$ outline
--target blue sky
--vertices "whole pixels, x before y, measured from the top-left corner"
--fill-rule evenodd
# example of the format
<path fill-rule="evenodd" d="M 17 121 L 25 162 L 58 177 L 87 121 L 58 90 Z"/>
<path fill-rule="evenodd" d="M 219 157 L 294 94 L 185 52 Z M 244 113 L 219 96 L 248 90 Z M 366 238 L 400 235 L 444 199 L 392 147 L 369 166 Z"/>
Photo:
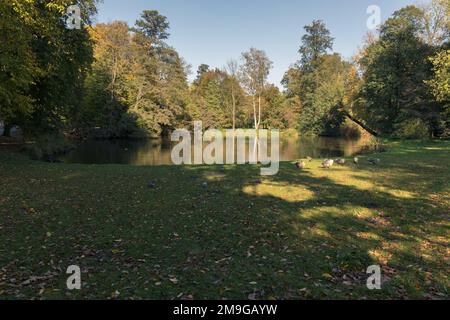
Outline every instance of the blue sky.
<path fill-rule="evenodd" d="M 369 5 L 378 5 L 381 9 L 382 20 L 386 19 L 396 10 L 406 5 L 421 3 L 415 0 L 264 0 L 104 0 L 99 9 L 98 22 L 110 22 L 116 20 L 127 21 L 131 26 L 144 9 L 154 9 L 168 17 L 171 25 L 169 44 L 174 47 L 192 67 L 193 74 L 191 78 L 195 76 L 198 65 L 205 63 L 221 69 L 230 58 L 238 59 L 241 53 L 251 47 L 263 49 L 275 64 L 269 77 L 269 81 L 279 86 L 284 73 L 299 57 L 298 52 L 304 25 L 310 24 L 313 19 L 323 19 L 335 39 L 334 51 L 341 53 L 345 58 L 350 58 L 356 51 L 367 31 L 366 23 L 368 16 L 366 12 Z"/>

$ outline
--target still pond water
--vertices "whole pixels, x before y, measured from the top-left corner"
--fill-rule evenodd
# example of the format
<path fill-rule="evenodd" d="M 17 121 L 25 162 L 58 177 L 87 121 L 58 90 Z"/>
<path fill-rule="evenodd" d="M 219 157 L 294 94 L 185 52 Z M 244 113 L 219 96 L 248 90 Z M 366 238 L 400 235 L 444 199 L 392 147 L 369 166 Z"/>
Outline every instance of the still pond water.
<path fill-rule="evenodd" d="M 118 164 L 141 165 L 172 165 L 171 156 L 172 149 L 177 143 L 171 141 L 167 139 L 150 139 L 146 140 L 91 140 L 80 143 L 77 148 L 62 158 L 63 162 L 69 163 L 92 164 Z M 280 161 L 290 161 L 307 157 L 320 158 L 349 157 L 360 152 L 364 145 L 363 140 L 352 140 L 340 138 L 310 137 L 304 137 L 300 138 L 286 138 L 280 140 Z"/>

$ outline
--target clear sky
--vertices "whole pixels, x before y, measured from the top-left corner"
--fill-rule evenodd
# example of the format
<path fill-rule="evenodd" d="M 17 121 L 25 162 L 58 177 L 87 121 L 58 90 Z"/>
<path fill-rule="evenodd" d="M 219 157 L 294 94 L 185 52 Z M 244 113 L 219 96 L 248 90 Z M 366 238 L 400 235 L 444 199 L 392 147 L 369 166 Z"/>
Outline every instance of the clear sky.
<path fill-rule="evenodd" d="M 222 68 L 230 58 L 238 59 L 243 51 L 253 47 L 264 50 L 275 64 L 270 74 L 269 81 L 279 86 L 284 73 L 290 65 L 299 59 L 298 49 L 304 25 L 310 24 L 313 19 L 323 19 L 335 39 L 334 51 L 341 53 L 345 58 L 350 58 L 356 51 L 368 29 L 366 23 L 369 16 L 366 12 L 369 5 L 378 5 L 381 9 L 381 17 L 383 21 L 396 10 L 409 4 L 418 4 L 421 0 L 104 0 L 99 9 L 98 22 L 110 22 L 116 20 L 126 21 L 132 26 L 144 9 L 154 9 L 167 16 L 171 26 L 169 42 L 192 67 L 191 80 L 195 75 L 198 65 L 205 63 L 213 67 Z"/>

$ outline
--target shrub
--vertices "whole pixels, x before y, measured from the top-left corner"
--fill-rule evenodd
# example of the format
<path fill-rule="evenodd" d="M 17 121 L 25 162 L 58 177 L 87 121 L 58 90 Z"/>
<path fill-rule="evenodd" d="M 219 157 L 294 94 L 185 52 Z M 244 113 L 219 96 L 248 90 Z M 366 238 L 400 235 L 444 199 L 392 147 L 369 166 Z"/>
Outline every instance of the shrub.
<path fill-rule="evenodd" d="M 395 136 L 399 138 L 406 139 L 421 139 L 430 137 L 430 131 L 429 127 L 425 122 L 420 119 L 410 119 L 402 122 L 396 126 L 395 131 Z"/>

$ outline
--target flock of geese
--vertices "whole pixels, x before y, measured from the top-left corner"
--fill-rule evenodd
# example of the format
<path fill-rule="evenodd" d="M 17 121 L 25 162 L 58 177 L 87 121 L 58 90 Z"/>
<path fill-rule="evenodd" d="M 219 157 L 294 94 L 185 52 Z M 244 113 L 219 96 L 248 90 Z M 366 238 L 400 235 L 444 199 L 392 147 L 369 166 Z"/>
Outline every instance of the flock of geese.
<path fill-rule="evenodd" d="M 346 164 L 347 163 L 345 159 L 340 158 L 338 159 L 333 160 L 331 159 L 327 159 L 322 162 L 322 166 L 321 167 L 325 169 L 329 169 L 335 165 L 335 164 L 338 165 L 342 166 Z M 313 160 L 311 157 L 307 157 L 306 160 L 296 161 L 295 166 L 299 169 L 304 169 L 306 166 L 307 162 L 311 162 Z M 380 164 L 381 160 L 378 158 L 368 158 L 367 161 L 372 165 L 376 165 Z M 356 165 L 358 165 L 360 161 L 358 157 L 354 157 L 352 162 Z"/>

